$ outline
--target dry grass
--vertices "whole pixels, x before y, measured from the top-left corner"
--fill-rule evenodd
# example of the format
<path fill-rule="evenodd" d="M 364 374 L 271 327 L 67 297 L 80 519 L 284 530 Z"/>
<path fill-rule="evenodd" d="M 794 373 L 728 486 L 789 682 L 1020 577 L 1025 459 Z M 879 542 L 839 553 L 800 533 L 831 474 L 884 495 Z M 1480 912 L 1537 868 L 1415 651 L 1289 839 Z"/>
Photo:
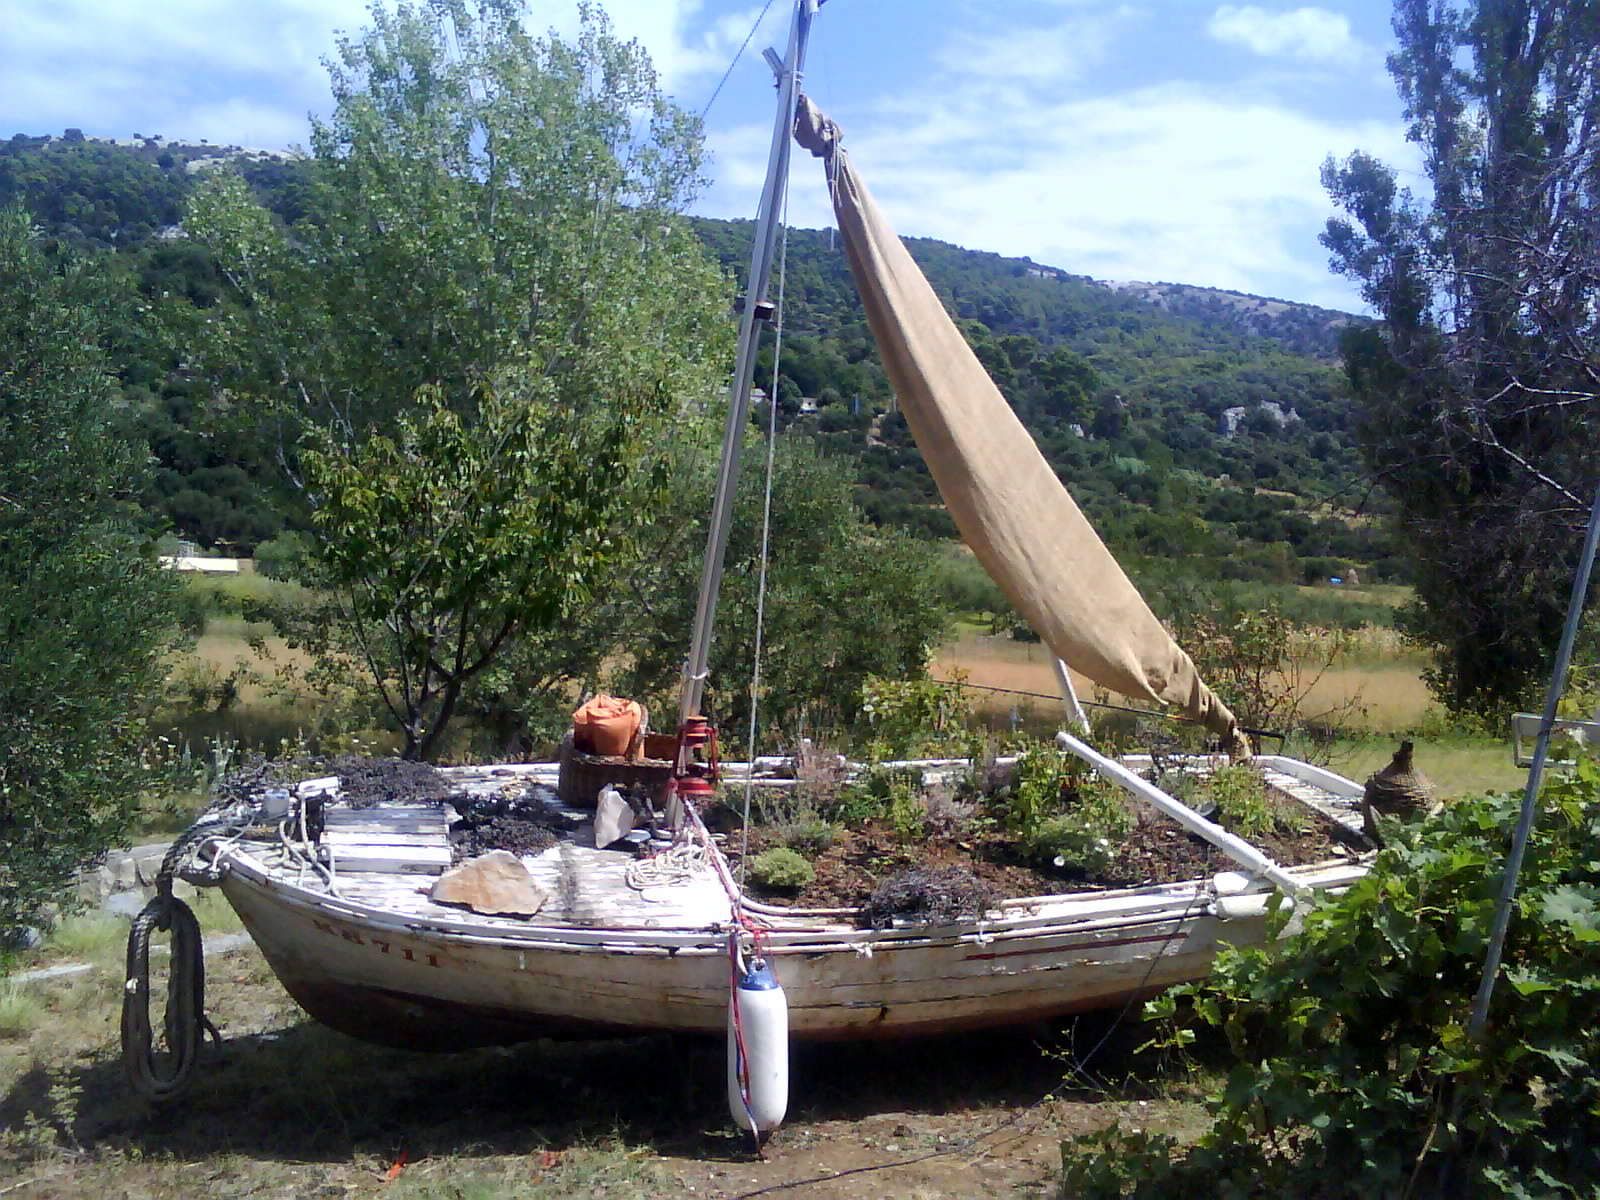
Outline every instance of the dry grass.
<path fill-rule="evenodd" d="M 200 663 L 225 676 L 242 664 L 249 671 L 240 681 L 238 702 L 245 705 L 272 704 L 286 707 L 289 703 L 271 689 L 271 679 L 275 664 L 286 665 L 298 671 L 310 666 L 311 659 L 303 650 L 291 649 L 281 637 L 264 637 L 264 646 L 271 659 L 265 662 L 250 644 L 252 626 L 237 618 L 213 618 L 190 651 L 174 660 L 172 669 L 175 676 L 189 663 Z"/>
<path fill-rule="evenodd" d="M 969 627 L 957 639 L 938 649 L 930 669 L 935 678 L 950 679 L 958 671 L 965 673 L 973 685 L 1039 693 L 1052 698 L 1058 694 L 1050 651 L 1040 643 L 1025 643 L 981 633 Z M 979 708 L 1008 708 L 1015 698 L 1002 694 L 981 692 L 974 697 Z M 1081 697 L 1091 697 L 1095 685 L 1074 671 L 1073 682 Z"/>
<path fill-rule="evenodd" d="M 24 1035 L 0 1038 L 0 1183 L 10 1200 L 82 1196 L 397 1197 L 406 1200 L 563 1200 L 568 1197 L 728 1196 L 820 1177 L 800 1194 L 870 1200 L 887 1195 L 963 1196 L 1044 1192 L 1055 1174 L 1060 1137 L 1124 1117 L 1167 1131 L 1191 1130 L 1200 1112 L 1188 1083 L 1171 1096 L 1130 1070 L 1144 1031 L 1097 1016 L 1059 1029 L 1058 1050 L 1105 1043 L 1096 1061 L 1097 1090 L 1062 1089 L 1063 1062 L 1038 1050 L 1043 1031 L 955 1038 L 920 1045 L 795 1046 L 790 1119 L 759 1160 L 728 1124 L 722 1039 L 647 1037 L 603 1043 L 543 1043 L 449 1055 L 425 1055 L 370 1047 L 306 1021 L 252 947 L 213 956 L 207 963 L 207 1007 L 224 1034 L 223 1048 L 203 1055 L 190 1090 L 177 1104 L 155 1108 L 129 1095 L 117 1056 L 119 973 L 32 988 L 42 1012 Z M 895 1165 L 927 1147 L 962 1152 L 906 1166 Z M 882 1164 L 894 1169 L 834 1180 L 841 1170 Z M 998 1136 L 970 1146 L 967 1140 L 990 1131 Z M 1059 1099 L 1030 1109 L 1051 1090 Z"/>
<path fill-rule="evenodd" d="M 1421 677 L 1418 663 L 1397 662 L 1390 665 L 1349 666 L 1330 670 L 1309 690 L 1303 710 L 1312 722 L 1320 712 L 1339 712 L 1352 703 L 1355 707 L 1352 717 L 1343 723 L 1351 728 L 1373 732 L 1385 732 L 1412 728 L 1423 720 L 1433 699 Z"/>
<path fill-rule="evenodd" d="M 0 982 L 0 1039 L 14 1038 L 30 1034 L 39 1027 L 45 1017 L 45 1008 L 35 991 L 9 980 Z"/>
<path fill-rule="evenodd" d="M 1423 721 L 1432 699 L 1421 678 L 1422 660 L 1406 654 L 1392 631 L 1371 629 L 1362 632 L 1352 657 L 1356 664 L 1329 671 L 1310 691 L 1304 710 L 1310 720 L 1323 712 L 1338 711 L 1354 699 L 1363 711 L 1347 723 L 1353 728 L 1373 732 L 1408 729 Z M 1056 684 L 1049 650 L 1044 645 L 1017 642 L 968 630 L 939 650 L 931 667 L 936 678 L 951 678 L 955 671 L 965 671 L 971 684 L 1056 696 Z M 975 698 L 979 709 L 1008 710 L 1019 698 L 1002 693 L 979 692 Z M 1083 699 L 1094 696 L 1094 684 L 1073 672 L 1074 685 Z"/>
<path fill-rule="evenodd" d="M 45 958 L 52 961 L 87 961 L 97 963 L 119 962 L 127 940 L 130 923 L 127 919 L 99 912 L 91 912 L 67 917 L 53 930 L 42 948 Z"/>

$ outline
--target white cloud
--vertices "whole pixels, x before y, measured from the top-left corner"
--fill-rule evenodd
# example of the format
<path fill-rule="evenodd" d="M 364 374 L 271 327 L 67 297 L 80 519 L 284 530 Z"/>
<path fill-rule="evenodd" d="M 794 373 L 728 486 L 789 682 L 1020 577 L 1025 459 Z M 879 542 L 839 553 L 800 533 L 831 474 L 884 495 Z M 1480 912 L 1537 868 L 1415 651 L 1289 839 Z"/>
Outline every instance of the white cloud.
<path fill-rule="evenodd" d="M 1262 57 L 1284 57 L 1304 62 L 1316 62 L 1334 65 L 1354 65 L 1370 58 L 1373 52 L 1352 33 L 1349 19 L 1345 16 L 1322 8 L 1304 7 L 1282 12 L 1272 12 L 1254 5 L 1223 5 L 1214 12 L 1206 28 L 1210 36 L 1223 43 L 1241 46 Z"/>
<path fill-rule="evenodd" d="M 1084 72 L 1102 61 L 1115 35 L 1136 14 L 1130 7 L 1105 7 L 1042 26 L 1019 26 L 1011 22 L 1002 28 L 966 33 L 961 39 L 946 46 L 938 56 L 938 64 L 955 76 L 976 76 L 996 80 L 1059 85 L 1081 76 Z"/>
<path fill-rule="evenodd" d="M 362 0 L 274 0 L 272 4 L 242 5 L 221 0 L 164 0 L 161 5 L 141 6 L 113 0 L 58 0 L 51 4 L 10 5 L 0 46 L 0 107 L 21 130 L 37 133 L 57 132 L 69 125 L 124 136 L 134 131 L 271 146 L 305 140 L 306 112 L 325 105 L 328 91 L 320 59 L 334 50 L 334 28 L 354 28 L 366 19 Z"/>
<path fill-rule="evenodd" d="M 1101 278 L 1163 280 L 1237 289 L 1350 309 L 1361 305 L 1353 286 L 1330 275 L 1316 236 L 1333 210 L 1318 181 L 1321 160 L 1360 147 L 1402 168 L 1416 162 L 1398 121 L 1341 119 L 1303 112 L 1266 95 L 1184 81 L 1053 99 L 1037 90 L 968 81 L 957 89 L 936 80 L 930 91 L 880 103 L 845 120 L 846 139 L 855 162 L 898 231 L 1023 257 Z M 720 210 L 747 216 L 763 177 L 766 129 L 753 125 L 714 138 L 719 185 L 714 199 L 725 205 L 742 193 L 749 202 Z M 790 215 L 796 224 L 831 224 L 820 169 L 801 156 L 795 162 Z"/>
<path fill-rule="evenodd" d="M 261 146 L 283 146 L 308 140 L 307 112 L 328 110 L 329 91 L 322 59 L 335 51 L 336 30 L 354 31 L 368 24 L 367 0 L 264 0 L 250 5 L 231 0 L 165 0 L 148 6 L 116 0 L 8 0 L 0 40 L 0 107 L 18 131 L 53 134 L 68 126 L 123 137 L 135 131 Z M 654 60 L 665 88 L 699 99 L 719 77 L 761 11 L 760 4 L 709 18 L 702 0 L 609 0 L 607 7 L 618 35 L 638 39 Z M 572 31 L 576 26 L 576 0 L 537 4 L 527 18 L 530 28 Z M 759 49 L 785 37 L 787 6 L 774 3 L 747 54 L 760 70 Z"/>
<path fill-rule="evenodd" d="M 607 0 L 604 6 L 615 31 L 621 37 L 637 39 L 651 57 L 665 91 L 681 93 L 710 76 L 707 88 L 721 75 L 763 11 L 762 3 L 712 18 L 704 15 L 704 0 Z M 790 6 L 776 2 L 769 7 L 746 52 L 746 62 L 760 63 L 760 51 L 771 43 L 781 50 L 786 39 Z M 553 19 L 543 6 L 530 26 L 548 25 L 567 35 L 577 28 L 576 3 L 563 0 Z M 680 93 L 680 101 L 687 104 L 689 100 Z"/>

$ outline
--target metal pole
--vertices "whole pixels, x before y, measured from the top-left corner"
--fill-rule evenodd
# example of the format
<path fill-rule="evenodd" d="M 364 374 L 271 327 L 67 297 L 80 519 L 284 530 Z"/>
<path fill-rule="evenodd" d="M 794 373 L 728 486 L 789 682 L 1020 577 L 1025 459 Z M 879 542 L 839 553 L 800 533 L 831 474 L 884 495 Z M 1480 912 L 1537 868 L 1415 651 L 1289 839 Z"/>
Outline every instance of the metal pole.
<path fill-rule="evenodd" d="M 1536 813 L 1536 802 L 1559 702 L 1563 693 L 1577 629 L 1581 620 L 1600 536 L 1600 488 L 1597 488 L 1578 571 L 1575 577 L 1566 620 L 1550 682 L 1520 814 L 1493 923 L 1485 964 L 1469 1021 L 1468 1034 L 1477 1038 L 1483 1031 L 1502 956 L 1520 870 Z"/>
<path fill-rule="evenodd" d="M 759 331 L 756 309 L 767 293 L 775 253 L 784 182 L 787 178 L 793 124 L 811 21 L 815 14 L 818 0 L 797 0 L 791 27 L 771 145 L 768 172 L 760 204 L 740 328 L 735 373 L 730 388 L 728 413 L 690 651 L 685 667 L 680 703 L 680 722 L 700 712 L 714 629 L 715 615 L 732 515 L 734 492 L 739 474 L 743 435 L 749 419 L 750 397 Z"/>

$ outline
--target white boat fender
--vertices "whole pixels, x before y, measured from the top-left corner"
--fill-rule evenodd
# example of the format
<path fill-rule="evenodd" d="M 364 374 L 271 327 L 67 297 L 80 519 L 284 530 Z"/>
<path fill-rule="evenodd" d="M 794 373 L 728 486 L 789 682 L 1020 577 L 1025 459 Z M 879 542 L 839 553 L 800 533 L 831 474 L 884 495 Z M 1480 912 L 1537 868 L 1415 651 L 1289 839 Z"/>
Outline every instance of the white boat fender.
<path fill-rule="evenodd" d="M 736 1125 L 761 1137 L 778 1128 L 786 1114 L 788 1094 L 788 1020 L 786 996 L 770 966 L 763 959 L 755 958 L 730 996 L 728 1031 L 728 1095 L 730 1111 Z"/>

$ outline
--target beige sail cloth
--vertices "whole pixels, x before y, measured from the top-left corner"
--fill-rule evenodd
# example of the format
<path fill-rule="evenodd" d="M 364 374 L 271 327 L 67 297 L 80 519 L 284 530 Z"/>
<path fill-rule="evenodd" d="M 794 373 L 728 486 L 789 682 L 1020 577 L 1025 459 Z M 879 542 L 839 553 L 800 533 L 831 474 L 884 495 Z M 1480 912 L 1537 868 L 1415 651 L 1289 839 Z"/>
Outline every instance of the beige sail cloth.
<path fill-rule="evenodd" d="M 1200 679 L 1191 659 L 1171 638 L 1094 531 L 971 350 L 900 239 L 886 221 L 839 143 L 839 129 L 805 97 L 800 97 L 795 133 L 800 144 L 825 160 L 835 212 L 855 281 L 891 384 L 917 444 L 965 541 L 1028 624 L 1067 665 L 1099 684 L 1123 695 L 1173 704 L 1223 737 L 1236 757 L 1251 752 L 1234 716 Z"/>

